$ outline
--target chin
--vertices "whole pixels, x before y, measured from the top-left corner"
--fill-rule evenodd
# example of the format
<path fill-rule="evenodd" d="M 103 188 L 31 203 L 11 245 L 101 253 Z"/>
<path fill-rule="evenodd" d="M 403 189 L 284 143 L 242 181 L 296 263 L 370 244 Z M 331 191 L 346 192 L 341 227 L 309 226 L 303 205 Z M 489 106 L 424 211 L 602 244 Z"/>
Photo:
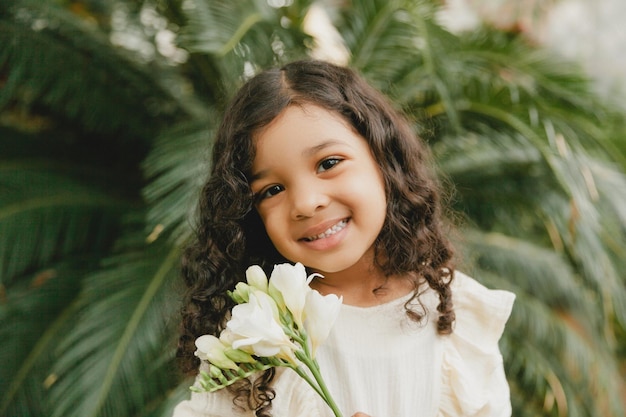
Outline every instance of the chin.
<path fill-rule="evenodd" d="M 326 274 L 330 274 L 339 273 L 345 271 L 349 269 L 356 264 L 356 262 L 352 263 L 346 262 L 342 262 L 344 263 L 321 264 L 310 266 L 310 268 L 318 272 L 323 275 Z"/>

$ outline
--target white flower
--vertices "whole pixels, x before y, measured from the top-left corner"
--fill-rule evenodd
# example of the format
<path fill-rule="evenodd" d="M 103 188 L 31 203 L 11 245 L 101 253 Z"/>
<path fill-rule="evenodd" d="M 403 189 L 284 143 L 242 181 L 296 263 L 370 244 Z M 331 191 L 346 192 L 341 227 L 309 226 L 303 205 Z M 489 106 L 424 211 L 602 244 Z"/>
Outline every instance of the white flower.
<path fill-rule="evenodd" d="M 312 290 L 306 294 L 306 301 L 304 309 L 304 328 L 311 342 L 311 354 L 314 359 L 317 347 L 325 341 L 339 314 L 343 298 L 331 293 L 323 297 L 317 290 Z"/>
<path fill-rule="evenodd" d="M 247 282 L 250 286 L 267 293 L 268 289 L 268 279 L 265 273 L 261 267 L 257 265 L 254 265 L 249 267 L 246 271 L 246 276 Z"/>
<path fill-rule="evenodd" d="M 232 311 L 232 316 L 227 325 L 228 332 L 226 338 L 231 339 L 233 349 L 240 349 L 251 354 L 262 357 L 269 357 L 276 356 L 295 363 L 294 351 L 298 348 L 283 331 L 278 319 L 278 309 L 273 299 L 268 295 L 260 291 L 254 291 L 250 294 L 248 303 L 236 305 Z"/>
<path fill-rule="evenodd" d="M 212 335 L 203 335 L 196 339 L 195 344 L 197 348 L 195 354 L 199 359 L 208 361 L 222 369 L 237 369 L 238 367 L 235 362 L 227 357 L 224 352 L 227 347 L 221 340 Z"/>
<path fill-rule="evenodd" d="M 280 294 L 282 300 L 277 300 L 278 303 L 283 302 L 287 309 L 292 313 L 295 323 L 301 328 L 303 324 L 303 311 L 307 293 L 313 290 L 308 286 L 314 275 L 307 278 L 305 267 L 299 262 L 294 265 L 288 264 L 280 264 L 275 266 L 272 272 L 269 283 L 269 293 L 276 299 L 276 293 Z"/>
<path fill-rule="evenodd" d="M 196 339 L 196 356 L 209 363 L 208 372 L 201 371 L 199 385 L 190 388 L 197 392 L 212 392 L 225 387 L 260 370 L 275 366 L 291 368 L 318 392 L 337 417 L 342 415 L 323 381 L 315 355 L 318 346 L 326 340 L 339 314 L 342 299 L 333 294 L 324 296 L 309 287 L 310 282 L 316 274 L 307 277 L 305 267 L 299 263 L 276 265 L 269 281 L 260 266 L 252 266 L 246 270 L 246 282 L 238 282 L 234 290 L 227 292 L 237 304 L 230 312 L 230 318 L 219 337 L 205 335 Z M 224 372 L 228 369 L 237 370 Z"/>

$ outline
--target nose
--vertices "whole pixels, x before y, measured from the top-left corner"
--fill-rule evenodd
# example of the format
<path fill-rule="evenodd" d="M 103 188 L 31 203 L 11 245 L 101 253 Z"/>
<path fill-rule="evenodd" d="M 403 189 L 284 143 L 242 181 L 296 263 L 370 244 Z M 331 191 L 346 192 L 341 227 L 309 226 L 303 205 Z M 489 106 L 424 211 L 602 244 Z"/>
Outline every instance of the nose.
<path fill-rule="evenodd" d="M 312 181 L 314 182 L 303 182 L 293 186 L 292 187 L 290 195 L 291 203 L 291 217 L 296 220 L 313 217 L 317 212 L 327 206 L 330 200 L 326 187 L 320 182 Z"/>

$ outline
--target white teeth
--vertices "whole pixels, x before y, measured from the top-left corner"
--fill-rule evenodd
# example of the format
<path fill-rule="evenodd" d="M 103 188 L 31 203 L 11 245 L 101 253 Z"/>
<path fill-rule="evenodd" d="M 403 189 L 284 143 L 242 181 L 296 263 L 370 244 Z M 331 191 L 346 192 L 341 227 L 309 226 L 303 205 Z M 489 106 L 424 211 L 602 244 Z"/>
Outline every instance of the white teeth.
<path fill-rule="evenodd" d="M 342 220 L 338 223 L 328 229 L 324 232 L 319 234 L 318 235 L 305 238 L 306 241 L 312 241 L 320 239 L 325 238 L 334 234 L 343 229 L 347 224 L 347 220 L 343 219 L 345 220 Z"/>

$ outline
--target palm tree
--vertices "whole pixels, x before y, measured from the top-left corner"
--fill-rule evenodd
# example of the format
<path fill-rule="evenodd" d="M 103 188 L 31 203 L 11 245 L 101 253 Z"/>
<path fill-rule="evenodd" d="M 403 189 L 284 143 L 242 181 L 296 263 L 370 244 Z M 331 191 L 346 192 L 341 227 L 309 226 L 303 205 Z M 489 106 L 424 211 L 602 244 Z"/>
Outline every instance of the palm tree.
<path fill-rule="evenodd" d="M 0 84 L 1 134 L 0 172 L 0 405 L 1 416 L 167 416 L 178 401 L 187 396 L 189 381 L 180 381 L 173 370 L 179 296 L 177 269 L 180 247 L 190 234 L 189 219 L 199 185 L 206 173 L 206 151 L 228 95 L 253 71 L 310 54 L 316 42 L 302 30 L 313 0 L 283 2 L 195 0 L 52 1 L 16 0 L 0 3 Z M 513 34 L 487 28 L 460 37 L 447 33 L 435 20 L 436 7 L 427 1 L 364 0 L 323 4 L 349 53 L 349 63 L 392 97 L 414 120 L 417 131 L 429 142 L 447 184 L 455 189 L 450 203 L 458 222 L 462 267 L 488 285 L 513 290 L 518 298 L 502 344 L 516 416 L 622 416 L 624 327 L 626 320 L 626 291 L 622 271 L 626 265 L 626 186 L 622 116 L 592 95 L 585 79 L 571 63 L 561 62 Z M 159 52 L 165 35 L 177 33 L 179 58 Z M 123 48 L 118 45 L 124 39 L 134 41 Z"/>

